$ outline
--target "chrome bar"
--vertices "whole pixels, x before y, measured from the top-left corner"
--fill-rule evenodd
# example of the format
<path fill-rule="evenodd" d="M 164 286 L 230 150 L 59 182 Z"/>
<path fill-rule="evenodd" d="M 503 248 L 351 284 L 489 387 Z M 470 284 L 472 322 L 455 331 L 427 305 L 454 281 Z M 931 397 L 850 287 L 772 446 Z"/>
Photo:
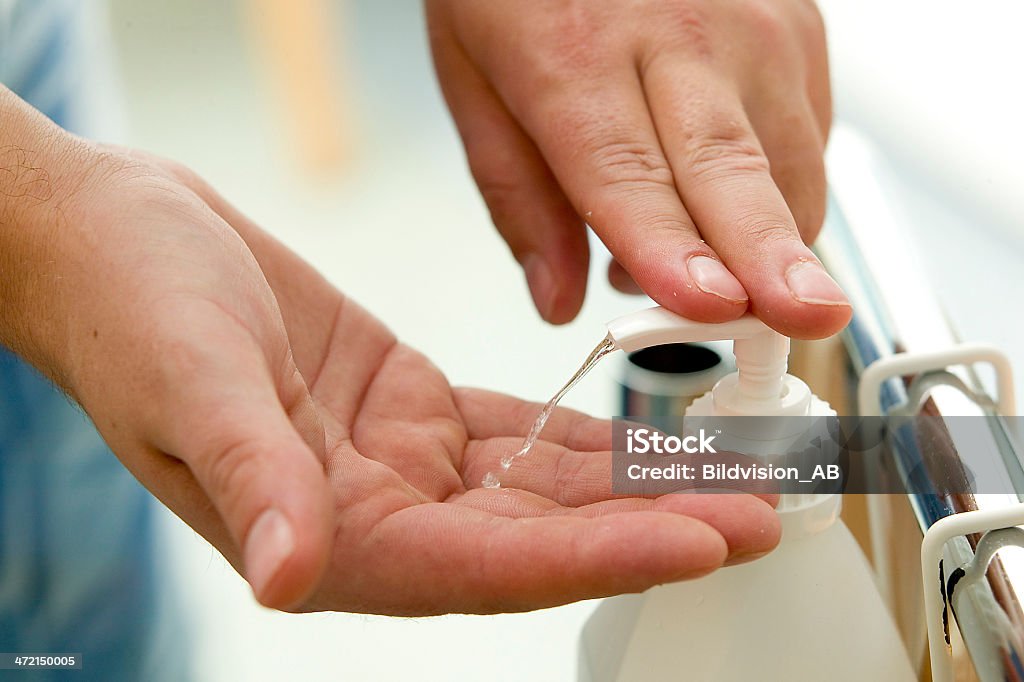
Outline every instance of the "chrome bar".
<path fill-rule="evenodd" d="M 856 374 L 876 360 L 898 352 L 943 349 L 959 341 L 930 289 L 917 253 L 875 179 L 882 159 L 870 145 L 849 130 L 838 129 L 830 144 L 828 164 L 832 189 L 826 227 L 816 245 L 819 256 L 850 297 L 855 313 L 843 339 Z M 979 401 L 950 382 L 924 377 L 928 390 L 920 408 L 925 413 L 941 417 L 974 416 L 990 424 L 990 438 L 966 442 L 952 429 L 946 431 L 947 441 L 939 447 L 921 449 L 914 435 L 902 429 L 891 435 L 889 444 L 896 472 L 908 490 L 908 500 L 922 532 L 944 516 L 963 511 L 1006 507 L 1024 500 L 1024 472 L 1016 439 L 1007 424 L 993 413 L 991 399 Z M 1024 680 L 1024 612 L 1016 596 L 1024 594 L 1024 564 L 1017 556 L 1002 556 L 993 561 L 985 579 L 955 592 L 952 601 L 956 622 L 980 680 Z M 967 456 L 997 463 L 1013 494 L 939 494 L 940 486 L 916 479 L 911 486 L 908 473 L 922 466 L 931 473 Z M 919 377 L 905 377 L 885 383 L 880 400 L 885 411 L 905 409 L 912 382 Z M 944 566 L 959 566 L 973 559 L 977 536 L 948 543 Z M 951 367 L 947 370 L 973 392 L 985 392 L 977 373 L 968 367 Z"/>

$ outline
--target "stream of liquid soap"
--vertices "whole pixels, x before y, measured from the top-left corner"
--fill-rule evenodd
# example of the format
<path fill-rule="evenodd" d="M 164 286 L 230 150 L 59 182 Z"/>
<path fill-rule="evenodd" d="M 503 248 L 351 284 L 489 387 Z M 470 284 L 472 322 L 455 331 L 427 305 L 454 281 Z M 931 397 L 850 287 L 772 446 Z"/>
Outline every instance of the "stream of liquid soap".
<path fill-rule="evenodd" d="M 501 465 L 502 471 L 507 471 L 515 460 L 528 454 L 538 439 L 540 434 L 557 405 L 570 389 L 592 370 L 602 358 L 616 349 L 614 341 L 609 334 L 594 349 L 580 367 L 557 393 L 545 404 L 533 425 L 522 446 L 517 452 L 508 454 L 502 458 Z M 501 484 L 499 475 L 494 472 L 488 472 L 482 481 L 482 485 L 487 488 L 499 488 Z"/>

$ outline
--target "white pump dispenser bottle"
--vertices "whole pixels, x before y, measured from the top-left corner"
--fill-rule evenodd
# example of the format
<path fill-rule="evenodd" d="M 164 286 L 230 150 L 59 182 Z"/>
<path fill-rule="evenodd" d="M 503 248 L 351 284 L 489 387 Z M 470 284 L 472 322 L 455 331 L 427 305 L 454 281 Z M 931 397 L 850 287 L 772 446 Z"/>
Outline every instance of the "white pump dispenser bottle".
<path fill-rule="evenodd" d="M 580 679 L 588 682 L 688 680 L 735 682 L 753 680 L 818 681 L 910 681 L 916 678 L 891 617 L 874 584 L 871 571 L 857 543 L 839 517 L 841 498 L 833 494 L 783 494 L 777 510 L 784 530 L 780 544 L 770 555 L 750 563 L 724 568 L 701 579 L 659 586 L 638 595 L 625 595 L 605 600 L 586 624 L 580 644 Z M 732 322 L 713 324 L 693 322 L 657 306 L 617 319 L 607 326 L 617 347 L 627 352 L 667 343 L 733 340 L 737 371 L 721 379 L 710 392 L 695 401 L 686 412 L 686 420 L 724 416 L 835 416 L 829 405 L 812 394 L 805 383 L 787 373 L 789 340 L 750 315 Z M 746 449 L 732 448 L 753 457 L 786 450 L 809 434 L 784 432 L 816 420 L 780 419 L 781 430 L 768 428 L 769 433 L 723 434 Z"/>

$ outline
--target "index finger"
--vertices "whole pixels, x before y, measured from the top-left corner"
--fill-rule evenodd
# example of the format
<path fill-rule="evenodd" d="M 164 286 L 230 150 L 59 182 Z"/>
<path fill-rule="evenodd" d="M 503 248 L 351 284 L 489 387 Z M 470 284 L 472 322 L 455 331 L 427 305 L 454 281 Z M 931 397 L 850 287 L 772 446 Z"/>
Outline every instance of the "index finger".
<path fill-rule="evenodd" d="M 644 291 L 663 306 L 697 321 L 722 322 L 738 318 L 747 308 L 747 291 L 723 264 L 715 250 L 702 239 L 678 195 L 672 170 L 665 156 L 646 105 L 638 75 L 628 63 L 592 79 L 576 78 L 541 85 L 528 99 L 529 105 L 516 113 L 538 145 L 570 201 Z"/>
<path fill-rule="evenodd" d="M 651 107 L 670 160 L 679 192 L 703 234 L 750 293 L 752 311 L 780 333 L 801 338 L 819 338 L 836 333 L 847 324 L 853 311 L 843 292 L 804 243 L 790 209 L 771 174 L 770 163 L 744 110 L 740 96 L 730 85 L 698 70 L 683 77 L 670 54 L 652 59 L 644 74 L 645 85 L 652 96 Z M 823 142 L 808 108 L 805 116 L 794 118 L 790 133 L 799 149 L 821 152 Z M 808 167 L 804 182 L 814 182 L 813 167 Z"/>

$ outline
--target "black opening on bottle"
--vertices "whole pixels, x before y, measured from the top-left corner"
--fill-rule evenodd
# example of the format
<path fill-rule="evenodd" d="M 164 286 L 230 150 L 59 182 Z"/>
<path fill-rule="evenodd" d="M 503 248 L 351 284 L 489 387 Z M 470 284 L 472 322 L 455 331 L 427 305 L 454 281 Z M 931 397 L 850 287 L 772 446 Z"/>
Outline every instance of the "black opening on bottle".
<path fill-rule="evenodd" d="M 713 368 L 722 361 L 720 355 L 710 348 L 700 345 L 684 343 L 671 343 L 645 348 L 631 353 L 628 357 L 630 362 L 639 367 L 651 371 L 667 374 L 689 374 L 702 372 Z"/>

